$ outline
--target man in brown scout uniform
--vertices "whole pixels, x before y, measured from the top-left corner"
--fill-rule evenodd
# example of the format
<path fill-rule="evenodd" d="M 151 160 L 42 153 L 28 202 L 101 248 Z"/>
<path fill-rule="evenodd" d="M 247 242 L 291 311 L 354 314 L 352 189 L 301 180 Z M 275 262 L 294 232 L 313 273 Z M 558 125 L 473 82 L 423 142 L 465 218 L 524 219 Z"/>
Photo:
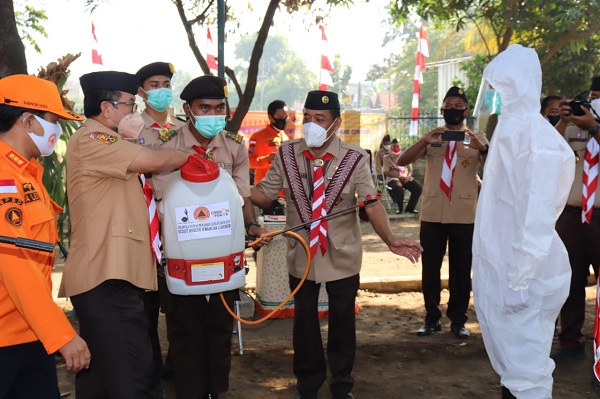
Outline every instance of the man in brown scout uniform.
<path fill-rule="evenodd" d="M 159 146 L 161 142 L 166 142 L 175 132 L 175 131 L 183 126 L 184 121 L 170 115 L 169 109 L 173 96 L 172 92 L 171 79 L 175 71 L 173 64 L 162 62 L 155 62 L 142 67 L 136 74 L 138 81 L 138 89 L 137 94 L 143 99 L 146 106 L 141 115 L 144 122 L 144 127 L 138 139 L 138 143 L 144 146 L 155 148 Z"/>
<path fill-rule="evenodd" d="M 137 76 L 121 72 L 106 71 L 83 75 L 80 80 L 84 96 L 85 123 L 69 140 L 67 154 L 67 181 L 72 229 L 70 252 L 65 265 L 61 292 L 71 298 L 80 322 L 81 336 L 87 341 L 93 360 L 89 370 L 78 373 L 76 383 L 77 397 L 151 398 L 152 377 L 152 350 L 149 338 L 149 325 L 144 309 L 144 290 L 157 290 L 155 258 L 151 245 L 151 232 L 149 210 L 139 175 L 144 173 L 170 171 L 183 165 L 190 154 L 175 150 L 153 150 L 128 142 L 125 138 L 136 139 L 143 125 L 140 115 L 135 112 L 135 96 L 138 86 Z"/>
<path fill-rule="evenodd" d="M 487 141 L 483 135 L 477 136 L 466 127 L 465 119 L 469 112 L 467 97 L 462 89 L 455 86 L 449 89 L 444 99 L 441 111 L 446 124 L 433 130 L 403 153 L 398 160 L 398 165 L 405 166 L 426 156 L 426 170 L 422 197 L 420 241 L 423 246 L 422 277 L 423 293 L 426 311 L 425 322 L 417 332 L 418 336 L 426 336 L 441 330 L 440 294 L 441 290 L 440 272 L 447 245 L 449 246 L 449 278 L 450 298 L 448 304 L 447 314 L 451 321 L 451 332 L 460 339 L 469 338 L 470 333 L 464 326 L 468 318 L 466 313 L 469 305 L 471 286 L 472 240 L 478 191 L 477 176 L 477 167 L 483 163 L 488 148 Z M 445 141 L 441 135 L 448 130 L 461 130 L 465 132 L 465 141 Z"/>
<path fill-rule="evenodd" d="M 576 155 L 575 176 L 565 208 L 556 224 L 556 229 L 568 252 L 572 273 L 569 295 L 560 312 L 560 349 L 551 355 L 556 364 L 565 363 L 585 357 L 585 338 L 582 333 L 586 309 L 585 289 L 591 266 L 596 277 L 600 263 L 600 246 L 596 240 L 600 235 L 600 187 L 597 183 L 599 154 L 600 126 L 600 75 L 592 79 L 589 97 L 592 109 L 580 105 L 580 113 L 564 103 L 561 108 L 561 120 L 555 127 L 563 136 Z M 586 180 L 590 182 L 589 186 L 585 184 Z M 595 180 L 596 186 L 592 186 Z"/>
<path fill-rule="evenodd" d="M 233 319 L 224 307 L 218 295 L 193 295 L 187 296 L 167 294 L 169 298 L 165 309 L 168 329 L 169 349 L 174 375 L 175 389 L 177 398 L 191 398 L 216 399 L 220 393 L 228 392 L 229 386 L 229 377 L 231 362 L 231 344 Z M 200 152 L 205 158 L 213 161 L 231 175 L 244 202 L 243 211 L 247 234 L 251 236 L 259 236 L 268 232 L 258 225 L 250 199 L 249 164 L 247 151 L 242 141 L 243 137 L 225 130 L 227 112 L 226 107 L 227 90 L 226 81 L 222 78 L 210 75 L 205 75 L 194 79 L 185 87 L 180 96 L 185 101 L 184 110 L 189 121 L 173 136 L 159 148 L 175 148 L 194 154 Z M 157 200 L 162 198 L 166 175 L 157 175 L 154 179 Z M 238 289 L 222 292 L 230 309 L 234 307 L 234 302 L 238 297 Z M 260 246 L 266 244 L 271 238 L 261 241 Z"/>
<path fill-rule="evenodd" d="M 346 209 L 352 210 L 328 220 L 313 223 L 310 235 L 312 265 L 308 278 L 294 297 L 295 313 L 293 338 L 294 354 L 294 372 L 297 378 L 297 389 L 303 399 L 317 398 L 317 392 L 326 379 L 326 369 L 318 315 L 318 296 L 321 283 L 325 283 L 329 297 L 329 325 L 327 355 L 331 377 L 329 388 L 335 399 L 353 399 L 351 392 L 354 382 L 352 374 L 356 345 L 355 316 L 355 300 L 360 280 L 359 275 L 362 259 L 362 240 L 358 215 L 355 209 L 357 202 L 376 197 L 377 192 L 373 185 L 368 154 L 362 149 L 342 142 L 335 133 L 341 124 L 339 99 L 336 93 L 325 91 L 310 91 L 305 102 L 303 122 L 304 139 L 295 139 L 282 144 L 266 176 L 252 190 L 252 202 L 263 208 L 269 206 L 283 187 L 287 204 L 287 227 L 295 226 L 320 216 Z M 422 250 L 419 244 L 411 240 L 395 236 L 391 231 L 387 214 L 380 202 L 365 205 L 366 213 L 376 232 L 394 253 L 416 261 Z M 290 288 L 295 290 L 306 267 L 307 255 L 299 242 L 289 241 L 287 259 L 290 276 Z M 303 229 L 299 234 L 309 243 L 309 231 Z"/>

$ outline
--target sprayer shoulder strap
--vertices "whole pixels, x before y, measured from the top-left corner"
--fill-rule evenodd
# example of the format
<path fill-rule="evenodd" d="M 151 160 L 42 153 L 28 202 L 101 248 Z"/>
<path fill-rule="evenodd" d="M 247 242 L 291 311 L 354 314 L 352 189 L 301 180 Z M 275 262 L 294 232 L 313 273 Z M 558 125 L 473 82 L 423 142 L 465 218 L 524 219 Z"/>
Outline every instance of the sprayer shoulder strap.
<path fill-rule="evenodd" d="M 294 202 L 302 223 L 306 223 L 312 220 L 312 207 L 303 184 L 298 163 L 295 155 L 294 146 L 297 143 L 288 143 L 287 145 L 283 145 L 278 149 L 282 162 L 283 169 L 288 183 L 291 196 Z M 338 197 L 349 180 L 358 163 L 363 156 L 360 152 L 349 149 L 328 184 L 325 190 L 326 208 L 328 214 L 335 204 Z M 308 174 L 313 172 L 307 169 Z"/>

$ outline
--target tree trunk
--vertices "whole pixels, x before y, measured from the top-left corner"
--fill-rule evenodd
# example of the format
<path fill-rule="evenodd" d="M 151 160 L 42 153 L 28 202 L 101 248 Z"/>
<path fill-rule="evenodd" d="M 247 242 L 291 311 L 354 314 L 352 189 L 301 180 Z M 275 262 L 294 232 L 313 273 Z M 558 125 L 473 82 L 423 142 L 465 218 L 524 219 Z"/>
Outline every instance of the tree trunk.
<path fill-rule="evenodd" d="M 18 32 L 15 18 L 14 5 L 12 0 L 0 0 L 0 21 L 4 21 L 0 25 L 0 54 L 4 54 L 0 59 L 0 78 L 15 74 L 27 74 L 27 64 L 25 54 L 25 49 Z"/>

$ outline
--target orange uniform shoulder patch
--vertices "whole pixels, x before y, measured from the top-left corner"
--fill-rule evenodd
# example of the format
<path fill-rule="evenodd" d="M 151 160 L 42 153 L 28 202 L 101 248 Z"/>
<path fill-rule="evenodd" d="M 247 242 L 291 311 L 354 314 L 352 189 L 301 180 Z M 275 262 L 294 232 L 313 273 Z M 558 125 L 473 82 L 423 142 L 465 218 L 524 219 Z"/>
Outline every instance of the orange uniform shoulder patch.
<path fill-rule="evenodd" d="M 24 165 L 27 161 L 22 158 L 16 153 L 14 151 L 10 151 L 10 152 L 6 154 L 6 158 L 16 165 L 20 167 Z"/>

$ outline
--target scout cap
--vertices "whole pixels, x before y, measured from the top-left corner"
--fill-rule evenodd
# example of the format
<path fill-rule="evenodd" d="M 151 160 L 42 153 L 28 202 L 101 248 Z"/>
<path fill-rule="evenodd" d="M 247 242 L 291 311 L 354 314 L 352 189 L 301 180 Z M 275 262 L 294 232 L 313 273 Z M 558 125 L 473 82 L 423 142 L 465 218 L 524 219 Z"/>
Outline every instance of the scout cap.
<path fill-rule="evenodd" d="M 80 82 L 84 95 L 85 95 L 95 90 L 105 90 L 125 92 L 136 95 L 138 88 L 138 79 L 136 75 L 123 72 L 113 71 L 102 71 L 98 72 L 94 72 L 83 75 L 80 78 Z"/>
<path fill-rule="evenodd" d="M 340 106 L 338 96 L 338 94 L 334 92 L 317 90 L 315 91 L 311 91 L 309 92 L 305 101 L 304 108 L 314 110 L 339 110 Z"/>
<path fill-rule="evenodd" d="M 21 74 L 16 74 L 0 79 L 0 104 L 34 110 L 53 113 L 63 119 L 72 120 L 84 120 L 83 116 L 64 109 L 60 95 L 57 87 L 53 82 L 29 75 Z"/>
<path fill-rule="evenodd" d="M 138 85 L 142 86 L 145 80 L 153 76 L 165 76 L 171 79 L 175 71 L 174 65 L 170 63 L 160 62 L 155 62 L 150 64 L 146 65 L 139 69 L 136 75 L 138 79 Z"/>
<path fill-rule="evenodd" d="M 600 91 L 600 76 L 597 76 L 592 78 L 592 82 L 591 84 L 590 91 Z"/>
<path fill-rule="evenodd" d="M 448 97 L 458 97 L 462 98 L 468 105 L 468 100 L 465 93 L 463 89 L 456 86 L 452 86 L 448 91 L 445 96 L 443 100 L 445 101 Z"/>
<path fill-rule="evenodd" d="M 194 79 L 188 83 L 181 93 L 180 98 L 185 101 L 190 102 L 196 99 L 223 99 L 227 98 L 228 91 L 225 79 L 212 75 L 204 75 Z"/>

